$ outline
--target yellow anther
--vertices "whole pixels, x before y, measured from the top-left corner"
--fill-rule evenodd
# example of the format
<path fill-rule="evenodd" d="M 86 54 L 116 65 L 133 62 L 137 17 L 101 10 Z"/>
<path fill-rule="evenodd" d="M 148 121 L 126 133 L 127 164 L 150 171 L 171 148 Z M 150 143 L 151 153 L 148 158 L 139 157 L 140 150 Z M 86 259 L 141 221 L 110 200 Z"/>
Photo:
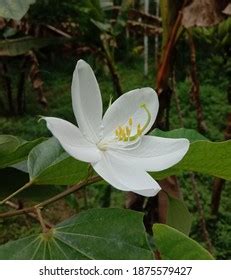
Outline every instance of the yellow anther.
<path fill-rule="evenodd" d="M 137 126 L 137 134 L 139 137 L 142 133 L 141 125 L 139 123 Z"/>
<path fill-rule="evenodd" d="M 132 117 L 129 118 L 127 122 L 128 125 L 121 127 L 123 126 L 118 126 L 115 131 L 116 136 L 118 141 L 122 141 L 126 142 L 129 141 L 129 142 L 137 140 L 144 132 L 148 126 L 151 120 L 151 114 L 147 107 L 145 103 L 141 103 L 143 104 L 140 104 L 140 108 L 142 108 L 147 114 L 147 119 L 144 125 L 142 127 L 140 123 L 139 123 L 136 128 L 136 134 L 132 135 L 131 135 L 133 130 L 132 125 L 133 127 L 133 121 Z"/>
<path fill-rule="evenodd" d="M 131 127 L 133 123 L 132 117 L 130 117 L 128 122 Z"/>
<path fill-rule="evenodd" d="M 131 129 L 127 126 L 126 127 L 126 135 L 129 137 L 131 133 Z"/>

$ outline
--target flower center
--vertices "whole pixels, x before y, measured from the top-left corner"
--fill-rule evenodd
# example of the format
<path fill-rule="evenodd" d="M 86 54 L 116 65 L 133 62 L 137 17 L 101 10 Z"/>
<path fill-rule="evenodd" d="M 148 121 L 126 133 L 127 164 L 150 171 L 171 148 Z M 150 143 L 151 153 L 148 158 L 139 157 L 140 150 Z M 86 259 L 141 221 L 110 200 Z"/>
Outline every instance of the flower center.
<path fill-rule="evenodd" d="M 143 128 L 140 123 L 137 124 L 136 129 L 136 133 L 132 135 L 131 134 L 132 131 L 134 127 L 133 126 L 133 121 L 132 117 L 129 118 L 126 126 L 118 126 L 115 131 L 116 138 L 118 141 L 127 142 L 134 141 L 138 139 L 143 133 L 149 124 L 151 120 L 151 114 L 146 105 L 147 104 L 141 104 L 140 107 L 142 109 L 147 113 L 147 120 L 144 125 Z"/>

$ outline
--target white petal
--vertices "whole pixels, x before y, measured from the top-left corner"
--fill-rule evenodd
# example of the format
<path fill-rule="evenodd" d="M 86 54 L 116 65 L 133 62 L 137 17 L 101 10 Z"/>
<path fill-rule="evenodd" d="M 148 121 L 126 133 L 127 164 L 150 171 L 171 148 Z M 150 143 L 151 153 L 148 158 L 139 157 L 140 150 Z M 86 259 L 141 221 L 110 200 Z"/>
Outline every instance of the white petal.
<path fill-rule="evenodd" d="M 149 130 L 155 121 L 159 106 L 158 97 L 156 93 L 153 89 L 149 88 L 142 88 L 140 89 L 133 90 L 124 94 L 111 105 L 106 112 L 103 118 L 104 136 L 106 138 L 111 137 L 108 135 L 114 134 L 115 130 L 118 126 L 122 126 L 127 124 L 130 117 L 134 118 L 133 119 L 133 126 L 136 132 L 136 126 L 140 123 L 142 128 L 146 122 L 148 118 L 147 113 L 144 109 L 140 108 L 140 105 L 145 104 L 151 114 L 151 119 L 147 127 L 143 133 L 144 134 Z"/>
<path fill-rule="evenodd" d="M 116 188 L 125 191 L 130 191 L 146 196 L 154 196 L 159 192 L 160 188 L 159 184 L 146 172 L 144 170 L 140 169 L 133 165 L 133 166 L 123 158 L 120 158 L 115 155 L 111 154 L 108 150 L 107 152 L 102 153 L 101 160 L 96 163 L 92 165 L 96 172 L 106 181 Z"/>
<path fill-rule="evenodd" d="M 134 149 L 127 149 L 119 150 L 119 149 L 112 151 L 118 155 L 118 157 L 125 157 L 131 164 L 135 164 L 139 168 L 141 168 L 147 171 L 158 171 L 166 169 L 174 165 L 180 161 L 184 156 L 187 152 L 190 144 L 188 140 L 183 138 L 179 139 L 166 138 L 151 136 L 143 136 L 139 145 Z"/>
<path fill-rule="evenodd" d="M 83 137 L 83 136 L 79 129 L 73 124 L 62 119 L 50 117 L 44 117 L 47 123 L 48 128 L 52 133 L 59 141 L 64 150 L 73 157 L 79 160 L 87 162 L 96 162 L 101 158 L 100 153 L 96 146 Z"/>
<path fill-rule="evenodd" d="M 101 128 L 102 118 L 102 103 L 100 90 L 96 79 L 92 69 L 85 61 L 79 60 L 73 74 L 72 87 L 72 104 L 74 113 L 79 127 L 84 136 L 86 136 L 89 140 L 94 142 L 98 142 L 99 137 Z"/>

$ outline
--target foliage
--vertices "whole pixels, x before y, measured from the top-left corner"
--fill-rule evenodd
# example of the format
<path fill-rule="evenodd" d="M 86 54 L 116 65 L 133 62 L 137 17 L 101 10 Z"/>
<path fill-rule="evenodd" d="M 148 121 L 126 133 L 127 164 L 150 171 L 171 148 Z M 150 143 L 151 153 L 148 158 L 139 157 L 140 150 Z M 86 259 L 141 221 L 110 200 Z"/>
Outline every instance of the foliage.
<path fill-rule="evenodd" d="M 148 244 L 142 220 L 142 215 L 141 213 L 120 209 L 91 209 L 58 225 L 53 229 L 45 233 L 34 235 L 15 241 L 6 244 L 0 247 L 0 259 L 89 259 L 136 259 L 145 260 L 153 258 L 152 253 Z"/>
<path fill-rule="evenodd" d="M 182 233 L 166 225 L 162 224 L 154 224 L 153 228 L 154 236 L 155 243 L 160 253 L 161 259 L 174 260 L 211 260 L 213 259 L 212 255 L 197 243 Z"/>

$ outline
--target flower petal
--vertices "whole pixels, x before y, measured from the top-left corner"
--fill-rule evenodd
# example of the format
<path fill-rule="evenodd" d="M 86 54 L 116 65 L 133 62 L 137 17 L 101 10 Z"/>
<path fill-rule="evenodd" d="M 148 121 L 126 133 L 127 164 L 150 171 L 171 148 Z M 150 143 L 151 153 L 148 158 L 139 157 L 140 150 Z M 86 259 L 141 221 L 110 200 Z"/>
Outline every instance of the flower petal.
<path fill-rule="evenodd" d="M 154 90 L 150 88 L 142 88 L 140 89 L 133 90 L 124 94 L 111 105 L 106 112 L 103 118 L 104 138 L 110 137 L 110 135 L 114 135 L 115 129 L 119 126 L 123 126 L 127 124 L 130 117 L 132 117 L 133 121 L 133 126 L 136 130 L 138 123 L 143 127 L 147 121 L 148 118 L 147 113 L 144 109 L 140 107 L 144 103 L 148 110 L 151 114 L 151 118 L 146 128 L 143 133 L 144 134 L 149 130 L 155 121 L 159 106 L 158 96 Z"/>
<path fill-rule="evenodd" d="M 98 142 L 101 128 L 102 118 L 102 104 L 101 95 L 98 83 L 91 67 L 83 60 L 79 60 L 73 74 L 72 87 L 72 104 L 74 113 L 79 127 L 84 136 L 85 136 L 91 141 L 95 143 Z"/>
<path fill-rule="evenodd" d="M 87 162 L 96 162 L 101 158 L 100 153 L 96 146 L 84 138 L 80 130 L 73 124 L 62 119 L 50 117 L 44 117 L 47 123 L 48 128 L 52 133 L 59 141 L 64 150 L 73 157 L 79 160 Z"/>
<path fill-rule="evenodd" d="M 143 170 L 138 168 L 134 165 L 130 165 L 130 164 L 126 159 L 117 157 L 117 155 L 115 155 L 110 151 L 102 153 L 101 160 L 96 163 L 92 165 L 96 172 L 106 181 L 116 188 L 125 191 L 130 191 L 146 196 L 154 196 L 159 192 L 160 188 L 159 184 L 146 172 Z"/>
<path fill-rule="evenodd" d="M 142 137 L 141 141 L 137 147 L 133 149 L 125 149 L 121 150 L 117 149 L 112 152 L 118 154 L 118 157 L 125 157 L 130 164 L 135 164 L 137 167 L 147 171 L 158 171 L 166 169 L 174 165 L 180 161 L 184 156 L 187 152 L 190 144 L 188 140 L 183 138 L 182 139 L 162 138 L 163 137 L 149 136 L 148 135 Z"/>

